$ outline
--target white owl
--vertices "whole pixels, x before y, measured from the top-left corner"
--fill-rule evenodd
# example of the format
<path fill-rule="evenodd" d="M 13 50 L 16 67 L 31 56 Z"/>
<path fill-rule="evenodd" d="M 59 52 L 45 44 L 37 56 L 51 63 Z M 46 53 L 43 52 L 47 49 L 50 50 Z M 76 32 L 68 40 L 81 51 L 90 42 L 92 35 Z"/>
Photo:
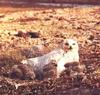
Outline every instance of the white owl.
<path fill-rule="evenodd" d="M 57 64 L 57 77 L 59 77 L 60 73 L 65 69 L 64 65 L 67 63 L 72 62 L 79 62 L 79 58 L 78 49 L 79 49 L 78 44 L 75 40 L 71 39 L 67 39 L 63 41 L 62 44 L 62 48 L 59 48 L 55 49 L 47 54 L 44 55 L 39 57 L 31 58 L 30 58 L 26 60 L 22 60 L 21 63 L 26 64 L 31 64 L 29 65 L 33 66 L 34 70 L 40 72 L 42 75 L 43 71 L 43 67 L 48 64 L 49 64 L 51 60 L 55 60 Z"/>

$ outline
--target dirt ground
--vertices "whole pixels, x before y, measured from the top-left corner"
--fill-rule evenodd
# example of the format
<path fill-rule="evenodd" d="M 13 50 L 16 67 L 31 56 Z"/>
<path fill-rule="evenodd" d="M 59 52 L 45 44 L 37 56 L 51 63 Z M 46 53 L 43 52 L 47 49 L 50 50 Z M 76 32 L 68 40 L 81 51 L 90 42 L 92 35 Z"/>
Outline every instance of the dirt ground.
<path fill-rule="evenodd" d="M 0 10 L 0 95 L 100 95 L 100 7 L 98 6 L 75 6 L 77 7 L 56 8 L 40 8 L 34 7 L 36 8 L 25 8 L 1 7 Z M 32 51 L 32 46 L 37 44 L 41 44 L 43 39 L 45 39 L 49 41 L 49 47 L 51 50 L 55 48 L 58 44 L 60 40 L 66 38 L 72 38 L 78 41 L 79 45 L 80 63 L 84 65 L 86 69 L 85 70 L 81 72 L 85 74 L 84 75 L 72 76 L 64 75 L 63 77 L 56 79 L 51 78 L 43 80 L 44 81 L 34 80 L 29 80 L 11 79 L 8 75 L 9 71 L 10 71 L 12 66 L 16 64 L 20 64 L 21 59 L 26 59 L 32 57 L 36 56 L 35 55 Z M 18 36 L 19 31 L 24 32 L 30 32 L 34 33 L 34 32 L 39 34 L 40 35 L 36 38 L 25 35 Z"/>

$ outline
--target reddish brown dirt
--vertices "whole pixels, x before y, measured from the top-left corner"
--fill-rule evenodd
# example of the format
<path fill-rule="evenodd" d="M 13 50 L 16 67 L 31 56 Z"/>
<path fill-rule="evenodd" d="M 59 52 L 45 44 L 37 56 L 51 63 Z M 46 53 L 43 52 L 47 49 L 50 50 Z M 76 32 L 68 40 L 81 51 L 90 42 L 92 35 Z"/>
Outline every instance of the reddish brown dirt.
<path fill-rule="evenodd" d="M 0 8 L 0 95 L 100 95 L 100 7 L 92 6 L 94 7 L 84 7 L 62 8 L 9 8 L 11 7 L 5 8 Z M 77 40 L 79 44 L 80 63 L 84 65 L 85 65 L 85 70 L 81 72 L 85 74 L 83 75 L 75 76 L 71 76 L 68 72 L 74 71 L 73 70 L 73 68 L 69 69 L 61 78 L 57 79 L 54 78 L 46 79 L 42 81 L 32 80 L 28 80 L 12 79 L 8 77 L 8 73 L 10 72 L 12 66 L 16 64 L 22 64 L 19 62 L 23 59 L 24 59 L 36 56 L 32 50 L 32 46 L 36 44 L 39 44 L 43 38 L 49 40 L 49 47 L 51 50 L 56 47 L 60 40 L 64 38 L 73 38 Z M 29 36 L 21 37 L 15 36 L 18 31 L 29 32 L 36 32 L 40 34 L 39 38 L 30 38 Z M 18 83 L 21 86 L 17 87 Z"/>

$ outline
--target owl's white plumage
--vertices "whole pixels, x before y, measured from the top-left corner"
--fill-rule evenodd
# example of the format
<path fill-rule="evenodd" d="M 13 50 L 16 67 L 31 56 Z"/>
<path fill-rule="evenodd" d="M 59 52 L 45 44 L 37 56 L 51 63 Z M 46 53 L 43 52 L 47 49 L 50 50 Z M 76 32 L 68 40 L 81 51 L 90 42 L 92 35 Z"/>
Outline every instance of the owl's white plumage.
<path fill-rule="evenodd" d="M 27 64 L 31 64 L 29 65 L 33 66 L 34 69 L 37 69 L 41 71 L 42 73 L 43 71 L 43 67 L 48 64 L 49 64 L 51 60 L 55 60 L 57 63 L 57 77 L 59 77 L 60 73 L 65 69 L 64 65 L 67 63 L 72 62 L 79 62 L 79 58 L 78 49 L 79 49 L 78 44 L 75 40 L 71 39 L 66 39 L 68 40 L 64 40 L 62 46 L 62 48 L 58 48 L 52 51 L 51 52 L 40 57 L 32 58 L 25 60 L 24 60 L 20 63 Z"/>
<path fill-rule="evenodd" d="M 66 42 L 65 40 L 64 44 L 65 42 L 67 44 L 68 44 L 69 49 L 60 59 L 57 63 L 57 76 L 58 78 L 60 74 L 64 69 L 65 71 L 65 66 L 64 65 L 68 63 L 75 62 L 79 62 L 79 56 L 78 49 L 79 51 L 78 43 L 75 41 L 71 39 L 67 39 L 67 42 L 67 43 Z"/>
<path fill-rule="evenodd" d="M 51 60 L 55 60 L 57 63 L 62 56 L 63 56 L 64 52 L 62 49 L 56 49 L 52 51 L 51 52 L 40 57 L 32 58 L 25 60 L 24 59 L 21 63 L 25 64 L 29 64 L 35 68 L 35 69 L 40 68 L 42 72 L 43 68 L 43 66 L 49 64 Z"/>

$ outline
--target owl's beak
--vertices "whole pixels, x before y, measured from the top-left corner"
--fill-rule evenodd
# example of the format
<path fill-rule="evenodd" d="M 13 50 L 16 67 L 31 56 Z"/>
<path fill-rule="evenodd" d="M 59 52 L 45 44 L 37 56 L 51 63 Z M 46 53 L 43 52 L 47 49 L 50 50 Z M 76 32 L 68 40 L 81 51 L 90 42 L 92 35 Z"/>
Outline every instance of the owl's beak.
<path fill-rule="evenodd" d="M 73 49 L 72 48 L 72 46 L 69 46 L 69 50 Z"/>

